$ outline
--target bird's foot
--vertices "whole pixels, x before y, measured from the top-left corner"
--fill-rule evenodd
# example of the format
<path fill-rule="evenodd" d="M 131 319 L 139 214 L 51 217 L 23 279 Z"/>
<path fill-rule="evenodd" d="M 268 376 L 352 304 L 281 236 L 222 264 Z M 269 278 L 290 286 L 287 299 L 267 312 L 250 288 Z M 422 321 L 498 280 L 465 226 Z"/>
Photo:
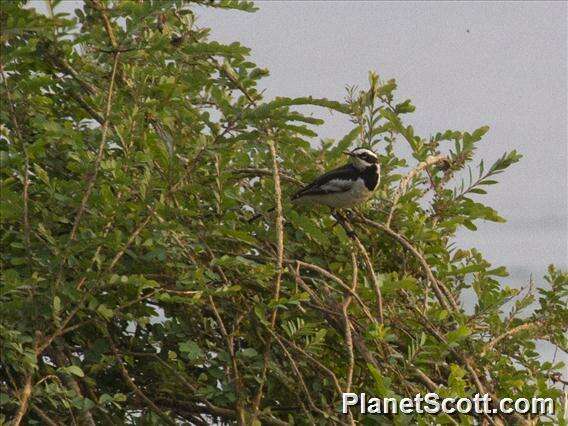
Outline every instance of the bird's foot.
<path fill-rule="evenodd" d="M 347 236 L 351 239 L 353 239 L 357 237 L 356 233 L 355 232 L 350 224 L 348 219 L 345 217 L 341 211 L 336 210 L 332 212 L 333 217 L 336 219 L 336 223 L 334 226 L 338 224 L 340 224 L 345 231 Z M 348 214 L 351 212 L 347 210 L 346 213 Z"/>
<path fill-rule="evenodd" d="M 353 239 L 357 237 L 357 236 L 356 232 L 352 229 L 346 229 L 346 235 L 351 239 Z"/>
<path fill-rule="evenodd" d="M 351 221 L 352 220 L 356 217 L 356 210 L 347 209 L 349 210 L 345 210 L 346 216 L 347 219 Z"/>

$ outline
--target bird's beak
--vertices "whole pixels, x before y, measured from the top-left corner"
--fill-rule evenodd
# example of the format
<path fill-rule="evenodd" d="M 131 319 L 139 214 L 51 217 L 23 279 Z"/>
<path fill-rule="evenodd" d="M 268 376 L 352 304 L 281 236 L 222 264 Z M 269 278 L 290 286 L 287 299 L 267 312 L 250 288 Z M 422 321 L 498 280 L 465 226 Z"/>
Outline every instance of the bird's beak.
<path fill-rule="evenodd" d="M 353 156 L 352 152 L 346 151 L 343 152 L 344 155 Z"/>

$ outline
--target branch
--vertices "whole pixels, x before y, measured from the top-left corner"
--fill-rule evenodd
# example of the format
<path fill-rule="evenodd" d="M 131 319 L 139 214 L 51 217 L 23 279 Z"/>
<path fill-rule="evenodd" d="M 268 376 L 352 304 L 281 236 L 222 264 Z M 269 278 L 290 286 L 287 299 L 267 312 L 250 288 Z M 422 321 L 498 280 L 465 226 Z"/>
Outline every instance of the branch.
<path fill-rule="evenodd" d="M 398 202 L 401 196 L 406 192 L 408 185 L 412 179 L 428 167 L 439 163 L 447 160 L 447 155 L 438 155 L 436 156 L 429 156 L 425 161 L 421 162 L 413 169 L 403 178 L 401 180 L 398 188 L 394 194 L 392 204 L 387 220 L 385 224 L 387 228 L 390 228 L 391 221 Z"/>
<path fill-rule="evenodd" d="M 225 339 L 228 351 L 231 358 L 236 392 L 236 410 L 238 415 L 237 418 L 239 425 L 246 425 L 245 414 L 243 407 L 243 386 L 242 379 L 239 372 L 236 355 L 235 355 L 233 339 L 227 332 L 226 328 L 211 295 L 208 299 L 220 327 L 221 333 Z"/>
<path fill-rule="evenodd" d="M 155 214 L 158 208 L 156 203 L 150 210 L 147 217 L 139 224 L 125 245 L 114 257 L 106 271 L 107 273 L 111 271 L 121 258 L 129 247 Z M 39 354 L 43 352 L 51 343 L 55 337 L 61 335 L 66 326 L 74 317 L 90 295 L 90 291 L 86 291 L 79 302 L 65 319 L 57 330 L 53 334 L 46 338 L 44 342 L 39 346 L 36 353 Z M 200 159 L 206 151 L 207 146 L 203 146 L 196 155 L 191 163 L 187 167 L 185 172 L 181 179 L 174 185 L 170 189 L 167 193 L 166 196 L 171 194 L 178 190 L 184 181 L 194 169 L 197 165 Z M 231 128 L 227 127 L 224 132 L 215 139 L 214 144 Z"/>
<path fill-rule="evenodd" d="M 78 103 L 89 115 L 101 125 L 103 125 L 105 120 L 103 116 L 96 111 L 91 105 L 78 94 L 75 91 L 71 90 L 66 92 L 66 94 Z"/>
<path fill-rule="evenodd" d="M 298 379 L 305 394 L 309 405 L 311 409 L 315 411 L 322 416 L 327 417 L 326 413 L 316 406 L 314 403 L 309 390 L 303 377 L 293 357 L 280 340 L 277 335 L 271 331 L 271 336 L 274 337 L 288 359 L 292 367 L 294 373 Z"/>
<path fill-rule="evenodd" d="M 62 342 L 57 341 L 52 348 L 51 353 L 58 367 L 65 367 L 69 364 L 71 364 L 70 357 L 64 352 L 65 348 Z M 67 388 L 72 389 L 79 398 L 83 399 L 83 393 L 74 375 L 64 375 L 63 378 Z M 95 426 L 95 423 L 89 408 L 83 411 L 80 411 L 79 416 L 82 425 L 91 426 Z"/>
<path fill-rule="evenodd" d="M 442 282 L 438 281 L 434 275 L 430 267 L 422 254 L 403 236 L 384 225 L 366 218 L 363 216 L 359 215 L 358 218 L 362 223 L 379 229 L 395 239 L 404 247 L 414 255 L 421 265 L 430 283 L 433 287 L 437 298 L 440 303 L 448 312 L 459 311 L 459 308 L 452 295 Z"/>
<path fill-rule="evenodd" d="M 28 374 L 25 379 L 24 389 L 19 393 L 18 397 L 20 405 L 16 414 L 11 422 L 11 426 L 19 426 L 27 412 L 30 398 L 32 393 L 32 374 Z"/>
<path fill-rule="evenodd" d="M 496 337 L 492 340 L 486 344 L 481 353 L 481 357 L 488 351 L 493 349 L 496 345 L 504 339 L 522 331 L 537 327 L 544 325 L 545 321 L 541 320 L 537 320 L 537 321 L 525 323 L 515 327 Z"/>
<path fill-rule="evenodd" d="M 175 377 L 179 379 L 181 383 L 187 387 L 207 408 L 209 412 L 216 415 L 225 417 L 236 418 L 237 414 L 234 410 L 214 405 L 210 401 L 203 397 L 198 397 L 198 389 L 193 385 L 181 374 L 168 363 L 160 358 L 156 353 L 134 352 L 122 352 L 125 354 L 141 357 L 150 357 L 158 361 L 163 366 L 173 373 Z"/>
<path fill-rule="evenodd" d="M 343 290 L 347 292 L 354 297 L 369 320 L 374 323 L 378 321 L 374 318 L 369 309 L 356 292 L 354 291 L 338 277 L 325 269 L 317 265 L 298 260 L 285 260 L 286 263 L 291 264 L 295 264 L 303 268 L 312 270 L 319 273 L 325 277 L 334 281 L 338 283 Z"/>
<path fill-rule="evenodd" d="M 327 322 L 340 334 L 344 331 L 344 326 L 339 319 L 335 319 L 332 317 L 342 317 L 341 311 L 341 307 L 336 304 L 333 300 L 329 298 L 329 294 L 327 294 L 330 307 L 334 310 L 331 310 L 323 306 L 315 308 L 322 312 Z M 375 358 L 369 350 L 363 338 L 356 332 L 352 332 L 352 336 L 355 347 L 365 361 L 370 364 L 378 368 L 379 368 L 379 365 Z M 315 301 L 319 300 L 313 293 L 309 287 L 302 280 L 297 278 L 297 279 L 303 287 Z M 370 316 L 371 322 L 376 323 L 376 319 Z M 324 291 L 328 289 L 325 286 Z M 355 298 L 356 293 L 353 294 Z"/>
<path fill-rule="evenodd" d="M 29 159 L 23 136 L 19 124 L 10 89 L 8 85 L 8 79 L 4 71 L 3 65 L 0 66 L 2 77 L 6 91 L 6 95 L 10 109 L 16 135 L 20 142 L 24 156 L 24 174 L 22 198 L 23 198 L 23 216 L 24 238 L 24 242 L 28 263 L 28 267 L 31 267 L 31 251 L 30 234 L 29 205 Z"/>
<path fill-rule="evenodd" d="M 119 56 L 118 53 L 114 55 L 114 59 L 110 83 L 109 90 L 108 90 L 104 120 L 101 132 L 101 140 L 98 149 L 97 156 L 95 160 L 94 169 L 87 182 L 87 187 L 84 194 L 78 211 L 76 215 L 70 237 L 70 241 L 72 241 L 76 238 L 77 230 L 88 201 L 91 195 L 100 167 L 104 151 L 109 124 L 109 119 L 111 111 L 112 101 L 115 79 Z"/>
<path fill-rule="evenodd" d="M 273 172 L 267 169 L 253 168 L 242 168 L 238 169 L 233 169 L 229 171 L 234 174 L 238 174 L 254 176 L 272 176 Z M 280 178 L 282 181 L 286 181 L 294 184 L 300 186 L 304 185 L 301 181 L 291 176 L 281 173 L 280 174 Z"/>
<path fill-rule="evenodd" d="M 382 295 L 378 281 L 370 258 L 367 251 L 355 233 L 351 225 L 342 215 L 336 212 L 333 215 L 337 221 L 344 229 L 347 235 L 353 240 L 359 251 L 362 254 L 370 280 L 373 285 L 373 289 L 375 293 L 377 305 L 377 311 L 380 324 L 384 324 L 383 310 Z"/>
<path fill-rule="evenodd" d="M 107 337 L 113 353 L 117 361 L 120 372 L 126 383 L 132 390 L 135 394 L 145 401 L 147 405 L 161 417 L 164 421 L 166 423 L 172 426 L 176 426 L 176 423 L 170 419 L 170 417 L 166 414 L 149 398 L 142 391 L 134 382 L 130 376 L 126 367 L 125 366 L 121 355 L 117 349 L 107 328 L 106 333 Z"/>
<path fill-rule="evenodd" d="M 372 263 L 367 251 L 364 246 L 358 238 L 359 237 L 354 236 L 353 239 L 357 246 L 359 251 L 363 256 L 369 277 L 370 277 L 377 300 L 377 306 L 379 321 L 380 324 L 384 324 L 383 303 L 382 299 L 382 295 L 379 283 L 376 276 Z"/>
<path fill-rule="evenodd" d="M 347 375 L 347 380 L 345 392 L 348 393 L 351 391 L 355 359 L 353 351 L 353 343 L 351 329 L 352 327 L 348 312 L 349 305 L 351 304 L 352 298 L 351 292 L 343 299 L 342 308 L 345 326 L 345 340 L 346 346 L 349 356 L 349 365 Z M 352 282 L 351 291 L 355 293 L 358 283 L 357 275 L 358 273 L 358 269 L 357 260 L 355 255 L 352 251 L 351 255 L 352 261 Z"/>
<path fill-rule="evenodd" d="M 49 426 L 59 426 L 59 423 L 53 420 L 42 410 L 34 404 L 30 404 L 31 409 L 41 418 L 44 423 L 45 424 Z"/>
<path fill-rule="evenodd" d="M 217 70 L 218 72 L 226 77 L 235 85 L 237 89 L 243 93 L 250 103 L 254 105 L 256 101 L 248 92 L 241 82 L 225 69 L 214 57 L 210 56 L 209 58 L 212 64 Z"/>
<path fill-rule="evenodd" d="M 114 267 L 122 257 L 134 241 L 154 216 L 158 209 L 159 204 L 155 203 L 150 209 L 145 219 L 135 228 L 127 242 L 119 252 L 115 255 L 107 269 L 107 273 L 114 268 Z M 176 192 L 180 187 L 184 181 L 195 168 L 208 147 L 205 144 L 198 152 L 190 164 L 189 164 L 180 180 L 169 189 L 165 195 L 166 198 Z"/>
<path fill-rule="evenodd" d="M 105 6 L 101 4 L 99 0 L 89 0 L 88 3 L 90 3 L 96 10 L 100 12 L 103 19 L 103 24 L 109 38 L 112 46 L 115 50 L 118 49 L 118 44 L 115 37 L 110 20 L 106 12 Z"/>
<path fill-rule="evenodd" d="M 279 168 L 275 143 L 272 137 L 269 137 L 268 142 L 273 164 L 273 175 L 275 195 L 276 216 L 275 220 L 277 244 L 276 276 L 273 299 L 278 303 L 280 296 L 280 290 L 283 270 L 284 248 L 284 233 L 282 197 Z M 263 389 L 265 383 L 271 347 L 271 338 L 269 338 L 266 343 L 263 359 L 263 367 L 259 387 L 253 402 L 253 420 L 257 417 L 260 405 L 262 399 Z M 271 329 L 274 330 L 277 317 L 277 305 L 272 310 L 270 323 Z"/>
<path fill-rule="evenodd" d="M 474 365 L 470 357 L 457 349 L 448 345 L 446 338 L 444 336 L 417 307 L 410 303 L 409 303 L 411 307 L 417 314 L 420 321 L 426 328 L 438 341 L 447 346 L 450 353 L 458 360 L 462 362 L 469 374 L 475 386 L 480 394 L 484 394 L 489 393 L 492 399 L 497 403 L 501 400 L 494 394 L 490 392 L 482 382 L 480 377 L 475 370 Z M 513 417 L 522 424 L 524 424 L 524 419 L 519 414 L 512 414 Z M 484 414 L 485 417 L 490 423 L 495 424 L 495 422 L 488 414 Z M 407 298 L 408 302 L 410 299 L 406 291 L 401 290 L 402 294 Z"/>

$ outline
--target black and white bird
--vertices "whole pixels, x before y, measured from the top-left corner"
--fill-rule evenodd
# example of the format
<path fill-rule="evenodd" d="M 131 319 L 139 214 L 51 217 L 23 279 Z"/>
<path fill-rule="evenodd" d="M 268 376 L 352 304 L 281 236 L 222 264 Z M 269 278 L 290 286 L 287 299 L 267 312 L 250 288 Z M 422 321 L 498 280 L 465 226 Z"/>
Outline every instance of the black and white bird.
<path fill-rule="evenodd" d="M 334 208 L 349 208 L 367 201 L 378 187 L 380 178 L 380 166 L 378 156 L 373 151 L 363 148 L 357 148 L 344 154 L 351 156 L 351 161 L 345 165 L 327 172 L 295 193 L 292 197 L 293 202 L 304 203 L 321 204 Z"/>

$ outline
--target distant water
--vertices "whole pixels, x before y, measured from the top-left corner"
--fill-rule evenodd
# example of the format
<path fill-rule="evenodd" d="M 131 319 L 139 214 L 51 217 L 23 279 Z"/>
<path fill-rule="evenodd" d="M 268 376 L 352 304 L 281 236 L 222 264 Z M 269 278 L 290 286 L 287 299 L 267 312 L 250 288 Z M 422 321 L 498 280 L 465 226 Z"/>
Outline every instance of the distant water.
<path fill-rule="evenodd" d="M 557 268 L 566 270 L 568 266 L 568 218 L 564 216 L 553 215 L 532 219 L 513 214 L 511 219 L 506 224 L 498 224 L 486 222 L 479 224 L 478 231 L 474 232 L 464 230 L 459 233 L 455 243 L 462 248 L 474 247 L 480 250 L 494 266 L 506 266 L 510 276 L 501 279 L 501 283 L 512 288 L 527 288 L 531 278 L 536 288 L 548 285 L 543 278 L 547 273 L 548 264 L 554 264 Z M 537 349 L 541 354 L 542 360 L 551 361 L 563 361 L 568 365 L 568 354 L 545 341 L 537 341 Z M 467 312 L 472 312 L 474 307 L 475 299 L 473 292 L 466 292 L 462 298 L 462 303 Z M 531 307 L 528 307 L 525 315 L 531 314 Z M 513 306 L 511 301 L 507 307 Z M 568 367 L 564 374 L 568 374 Z"/>

